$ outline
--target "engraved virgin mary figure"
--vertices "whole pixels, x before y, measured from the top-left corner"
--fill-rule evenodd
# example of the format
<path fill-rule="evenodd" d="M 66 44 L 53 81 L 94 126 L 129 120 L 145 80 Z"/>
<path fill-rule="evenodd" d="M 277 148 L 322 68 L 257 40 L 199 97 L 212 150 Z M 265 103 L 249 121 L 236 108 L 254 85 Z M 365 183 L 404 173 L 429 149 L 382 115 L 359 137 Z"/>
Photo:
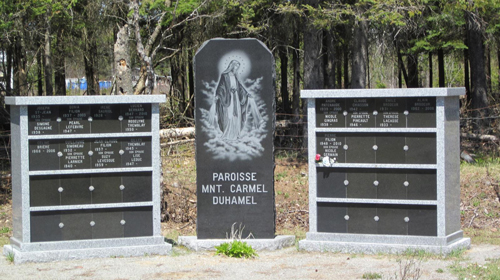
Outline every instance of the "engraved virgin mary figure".
<path fill-rule="evenodd" d="M 247 125 L 258 128 L 264 121 L 260 113 L 254 98 L 248 92 L 237 77 L 237 71 L 241 65 L 237 60 L 232 60 L 225 71 L 221 74 L 218 85 L 215 92 L 215 101 L 210 111 L 210 115 L 213 116 L 213 126 L 222 133 L 221 138 L 228 140 L 238 140 Z"/>

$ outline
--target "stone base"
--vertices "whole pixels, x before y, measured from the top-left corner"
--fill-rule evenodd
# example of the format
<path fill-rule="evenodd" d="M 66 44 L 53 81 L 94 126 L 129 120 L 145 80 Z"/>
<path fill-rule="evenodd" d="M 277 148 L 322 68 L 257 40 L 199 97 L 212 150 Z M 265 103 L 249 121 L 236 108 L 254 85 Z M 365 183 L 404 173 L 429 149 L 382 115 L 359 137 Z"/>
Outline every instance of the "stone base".
<path fill-rule="evenodd" d="M 26 251 L 21 251 L 18 246 L 10 245 L 4 245 L 3 252 L 5 256 L 13 255 L 14 263 L 17 264 L 28 262 L 46 262 L 66 260 L 115 257 L 126 257 L 150 255 L 169 255 L 172 249 L 172 245 L 164 242 L 163 243 L 124 246 L 120 247 L 108 247 L 104 246 L 100 247 L 78 248 L 64 248 L 64 244 L 60 244 L 62 248 L 60 249 L 38 250 L 28 247 Z M 31 245 L 36 245 L 32 243 Z"/>
<path fill-rule="evenodd" d="M 403 253 L 409 250 L 418 251 L 422 250 L 434 254 L 447 255 L 457 250 L 470 248 L 470 238 L 461 237 L 461 231 L 443 238 L 439 237 L 398 236 L 383 236 L 352 234 L 307 233 L 307 239 L 299 241 L 299 250 L 312 251 L 322 251 L 348 253 L 357 253 L 372 254 L 385 253 L 394 254 Z"/>
<path fill-rule="evenodd" d="M 253 249 L 258 250 L 276 250 L 295 245 L 295 236 L 291 235 L 284 235 L 282 236 L 277 236 L 273 239 L 243 239 L 243 241 L 250 245 Z M 186 247 L 191 250 L 195 251 L 210 250 L 215 250 L 215 246 L 219 246 L 221 244 L 225 242 L 229 242 L 232 240 L 224 239 L 199 239 L 195 236 L 178 236 L 178 244 Z"/>

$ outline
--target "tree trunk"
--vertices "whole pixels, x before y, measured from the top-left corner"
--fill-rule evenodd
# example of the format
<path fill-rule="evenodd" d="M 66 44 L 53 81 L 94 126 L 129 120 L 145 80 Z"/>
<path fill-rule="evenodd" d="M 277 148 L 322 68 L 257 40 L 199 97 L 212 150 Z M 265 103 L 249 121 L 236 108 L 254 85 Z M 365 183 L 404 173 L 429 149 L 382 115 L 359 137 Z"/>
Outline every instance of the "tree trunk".
<path fill-rule="evenodd" d="M 188 105 L 189 107 L 188 111 L 187 116 L 191 118 L 194 118 L 194 74 L 193 63 L 192 65 L 193 58 L 192 51 L 188 51 L 188 58 L 187 62 L 188 66 L 188 76 L 189 82 L 188 80 L 189 88 L 189 95 L 188 99 L 189 101 Z"/>
<path fill-rule="evenodd" d="M 428 85 L 430 89 L 431 88 L 433 87 L 433 63 L 432 58 L 433 60 L 432 52 L 429 52 L 428 54 L 428 58 L 429 76 L 429 81 Z"/>
<path fill-rule="evenodd" d="M 479 132 L 481 131 L 483 127 L 488 127 L 488 121 L 484 118 L 488 116 L 488 110 L 487 85 L 485 69 L 484 48 L 483 41 L 482 26 L 475 21 L 472 17 L 475 16 L 469 13 L 468 15 L 468 42 L 470 67 L 471 81 L 471 105 L 474 110 L 474 116 L 478 118 L 474 125 L 474 129 Z"/>
<path fill-rule="evenodd" d="M 349 68 L 348 70 L 349 60 L 348 62 L 349 53 L 348 48 L 344 47 L 343 50 L 343 61 L 344 87 L 345 89 L 350 88 L 349 81 Z"/>
<path fill-rule="evenodd" d="M 287 48 L 285 47 L 279 51 L 280 62 L 281 82 L 281 92 L 282 104 L 283 112 L 286 113 L 290 113 L 291 111 L 288 90 L 288 55 Z"/>
<path fill-rule="evenodd" d="M 304 89 L 322 89 L 324 85 L 323 66 L 322 51 L 323 31 L 316 28 L 313 24 L 312 19 L 306 18 L 307 22 L 303 25 L 305 29 L 303 30 L 304 42 Z M 307 131 L 307 102 L 303 102 L 303 131 L 304 135 L 302 145 L 303 148 L 307 148 L 308 144 Z M 309 0 L 304 2 L 315 8 L 319 5 L 319 0 Z"/>
<path fill-rule="evenodd" d="M 22 96 L 27 96 L 28 94 L 27 72 L 26 67 L 27 64 L 26 59 L 26 54 L 24 38 L 20 36 L 16 36 L 15 40 L 14 57 L 14 89 L 15 95 Z"/>
<path fill-rule="evenodd" d="M 45 86 L 45 92 L 47 96 L 51 96 L 54 94 L 52 77 L 53 71 L 52 73 L 52 68 L 51 45 L 51 31 L 50 22 L 47 14 L 46 16 L 46 28 L 45 33 L 44 56 L 44 64 Z M 47 12 L 48 15 L 50 13 L 50 8 Z"/>
<path fill-rule="evenodd" d="M 129 25 L 125 24 L 119 28 L 114 46 L 114 68 L 116 83 L 115 92 L 111 94 L 126 95 L 134 95 L 131 68 L 131 64 L 129 48 L 129 38 L 130 40 Z"/>
<path fill-rule="evenodd" d="M 402 74 L 406 84 L 407 88 L 409 87 L 409 77 L 405 67 L 401 52 L 399 48 L 398 49 L 398 56 L 399 74 L 399 88 L 402 88 L 402 84 L 403 78 L 402 80 L 401 74 Z"/>
<path fill-rule="evenodd" d="M 325 50 L 324 59 L 324 79 L 325 77 L 324 87 L 327 89 L 335 89 L 335 77 L 336 79 L 335 70 L 336 70 L 335 66 L 335 44 L 334 37 L 331 30 L 324 31 L 324 46 Z"/>
<path fill-rule="evenodd" d="M 419 74 L 418 67 L 418 55 L 416 54 L 411 53 L 407 55 L 407 60 L 408 76 L 409 80 L 407 82 L 407 87 L 410 88 L 415 88 L 419 87 L 419 83 L 418 74 Z"/>
<path fill-rule="evenodd" d="M 298 121 L 300 117 L 300 82 L 301 78 L 300 65 L 301 64 L 300 59 L 299 51 L 300 47 L 300 36 L 299 32 L 295 32 L 293 36 L 293 50 L 292 54 L 293 64 L 293 88 L 292 107 L 295 121 Z"/>
<path fill-rule="evenodd" d="M 464 65 L 464 85 L 466 90 L 466 94 L 467 102 L 470 103 L 472 99 L 471 96 L 470 85 L 470 81 L 469 62 L 469 54 L 468 49 L 464 49 L 464 55 L 463 59 Z M 467 45 L 468 45 L 468 41 L 466 38 L 465 43 Z"/>
<path fill-rule="evenodd" d="M 367 60 L 368 62 L 367 53 L 367 35 L 368 23 L 365 21 L 360 21 L 354 28 L 353 36 L 352 59 L 352 67 L 351 88 L 359 88 L 363 89 L 366 88 L 366 78 Z"/>
<path fill-rule="evenodd" d="M 491 93 L 492 91 L 491 69 L 491 56 L 490 45 L 486 44 L 487 45 L 483 45 L 483 46 L 485 50 L 485 67 L 487 88 L 488 92 Z"/>
<path fill-rule="evenodd" d="M 63 37 L 64 39 L 64 30 L 60 27 L 57 34 L 56 51 L 57 54 L 54 57 L 54 64 L 55 70 L 54 68 L 55 88 L 55 95 L 63 96 L 66 95 L 65 69 L 65 61 L 64 42 Z"/>
<path fill-rule="evenodd" d="M 342 58 L 341 54 L 342 52 L 340 47 L 337 47 L 336 50 L 336 63 L 335 61 L 337 79 L 336 88 L 342 88 Z"/>
<path fill-rule="evenodd" d="M 13 84 L 12 82 L 13 76 L 12 78 L 13 68 L 13 59 L 14 53 L 12 44 L 8 44 L 6 54 L 7 59 L 6 74 L 6 82 L 5 80 L 6 88 L 6 96 L 11 96 L 12 94 L 12 88 Z"/>
<path fill-rule="evenodd" d="M 38 96 L 42 96 L 43 94 L 43 83 L 44 79 L 43 74 L 42 68 L 43 70 L 43 55 L 40 51 L 38 54 L 37 61 L 37 84 L 37 94 Z"/>
<path fill-rule="evenodd" d="M 438 67 L 439 83 L 439 87 L 445 87 L 445 73 L 444 56 L 444 52 L 442 48 L 438 49 Z"/>
<path fill-rule="evenodd" d="M 95 36 L 93 32 L 89 30 L 84 31 L 85 36 L 84 41 L 85 39 L 84 46 L 85 44 L 84 55 L 84 61 L 85 71 L 87 83 L 87 95 L 100 95 L 98 78 L 97 47 L 96 40 Z"/>
<path fill-rule="evenodd" d="M 500 41 L 498 42 L 497 43 L 497 56 L 498 70 L 497 68 L 498 73 L 498 77 L 497 94 L 497 98 L 500 98 Z"/>

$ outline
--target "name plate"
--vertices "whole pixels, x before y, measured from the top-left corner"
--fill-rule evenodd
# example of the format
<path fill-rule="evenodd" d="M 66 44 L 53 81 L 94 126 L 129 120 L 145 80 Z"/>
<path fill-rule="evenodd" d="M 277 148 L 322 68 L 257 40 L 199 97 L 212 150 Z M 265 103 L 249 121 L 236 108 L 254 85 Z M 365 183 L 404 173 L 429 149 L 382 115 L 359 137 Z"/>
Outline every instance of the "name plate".
<path fill-rule="evenodd" d="M 80 169 L 120 168 L 139 167 L 151 167 L 151 139 L 148 137 L 133 137 L 131 138 L 113 138 L 91 139 L 46 140 L 31 140 L 29 145 L 30 147 L 30 170 L 34 171 L 39 170 L 57 170 Z"/>
<path fill-rule="evenodd" d="M 336 98 L 328 99 L 316 99 L 316 127 L 323 128 L 405 128 L 436 127 L 436 98 L 432 97 L 418 98 L 352 98 L 340 99 Z"/>
<path fill-rule="evenodd" d="M 142 132 L 147 132 L 151 131 L 151 104 L 106 104 L 102 105 L 92 105 L 34 106 L 28 106 L 28 121 L 29 135 L 79 134 L 98 133 Z"/>

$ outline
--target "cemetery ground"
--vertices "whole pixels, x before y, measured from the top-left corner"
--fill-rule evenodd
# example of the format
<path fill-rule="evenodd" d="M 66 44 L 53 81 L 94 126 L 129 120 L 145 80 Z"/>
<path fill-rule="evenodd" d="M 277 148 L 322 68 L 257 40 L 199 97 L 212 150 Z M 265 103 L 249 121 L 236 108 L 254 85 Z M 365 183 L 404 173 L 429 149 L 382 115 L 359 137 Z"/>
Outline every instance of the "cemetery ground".
<path fill-rule="evenodd" d="M 179 235 L 196 235 L 196 170 L 194 156 L 194 146 L 191 142 L 178 145 L 168 145 L 162 149 L 163 169 L 163 196 L 162 231 L 164 236 L 174 244 L 172 256 L 148 256 L 132 258 L 115 258 L 63 261 L 55 263 L 45 263 L 14 265 L 5 257 L 0 258 L 0 279 L 73 279 L 77 278 L 134 279 L 232 278 L 241 277 L 252 279 L 286 278 L 297 279 L 420 279 L 496 279 L 500 276 L 500 161 L 489 159 L 473 164 L 461 163 L 461 221 L 465 235 L 472 239 L 471 250 L 459 251 L 447 257 L 431 255 L 424 252 L 409 252 L 399 255 L 375 255 L 316 252 L 312 253 L 298 251 L 297 246 L 272 252 L 260 251 L 255 259 L 234 259 L 222 256 L 215 256 L 213 252 L 192 252 L 174 243 Z M 277 152 L 276 157 L 275 180 L 276 219 L 276 234 L 295 235 L 297 240 L 304 239 L 308 228 L 308 171 L 306 157 L 298 152 Z M 12 234 L 11 200 L 9 171 L 4 171 L 0 187 L 0 247 L 9 243 L 8 239 Z"/>

